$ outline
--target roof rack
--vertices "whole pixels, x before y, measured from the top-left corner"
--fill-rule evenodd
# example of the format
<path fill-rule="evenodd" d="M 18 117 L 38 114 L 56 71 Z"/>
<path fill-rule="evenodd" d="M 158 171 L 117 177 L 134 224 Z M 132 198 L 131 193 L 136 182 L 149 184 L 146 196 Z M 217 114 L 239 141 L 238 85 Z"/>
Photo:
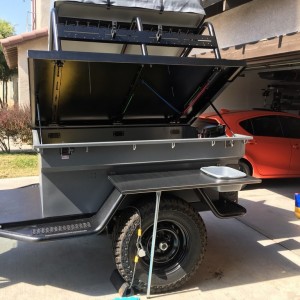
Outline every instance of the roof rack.
<path fill-rule="evenodd" d="M 142 20 L 138 15 L 129 22 L 118 22 L 114 20 L 98 20 L 78 18 L 62 16 L 58 16 L 58 9 L 54 7 L 51 12 L 50 36 L 49 43 L 49 50 L 54 50 L 58 51 L 62 50 L 62 41 L 72 41 L 117 44 L 123 44 L 120 53 L 124 54 L 128 45 L 140 45 L 142 55 L 148 55 L 147 46 L 174 47 L 179 47 L 181 52 L 179 54 L 180 57 L 187 57 L 193 48 L 209 49 L 213 51 L 217 59 L 221 58 L 214 29 L 212 23 L 201 21 L 199 25 L 195 27 L 182 27 L 163 25 L 143 24 Z M 202 35 L 207 28 L 208 35 Z"/>

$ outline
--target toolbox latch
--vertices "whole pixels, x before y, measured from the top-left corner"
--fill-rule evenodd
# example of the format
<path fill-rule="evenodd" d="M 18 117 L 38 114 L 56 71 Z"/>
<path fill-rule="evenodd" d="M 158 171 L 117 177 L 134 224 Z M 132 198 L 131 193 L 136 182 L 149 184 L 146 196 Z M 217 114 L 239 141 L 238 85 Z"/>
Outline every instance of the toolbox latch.
<path fill-rule="evenodd" d="M 69 159 L 72 154 L 75 150 L 74 148 L 70 147 L 64 147 L 66 148 L 61 148 L 60 151 L 61 159 Z"/>
<path fill-rule="evenodd" d="M 156 34 L 156 38 L 157 42 L 161 42 L 160 41 L 162 37 L 162 25 L 158 25 L 158 30 Z"/>

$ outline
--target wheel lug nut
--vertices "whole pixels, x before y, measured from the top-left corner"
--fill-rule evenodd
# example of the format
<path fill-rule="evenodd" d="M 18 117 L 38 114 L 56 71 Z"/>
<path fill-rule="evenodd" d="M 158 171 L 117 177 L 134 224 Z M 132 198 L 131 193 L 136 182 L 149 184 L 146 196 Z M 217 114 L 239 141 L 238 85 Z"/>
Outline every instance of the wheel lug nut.
<path fill-rule="evenodd" d="M 159 249 L 163 251 L 166 251 L 168 248 L 169 247 L 167 243 L 166 242 L 162 242 L 160 243 L 159 244 Z"/>

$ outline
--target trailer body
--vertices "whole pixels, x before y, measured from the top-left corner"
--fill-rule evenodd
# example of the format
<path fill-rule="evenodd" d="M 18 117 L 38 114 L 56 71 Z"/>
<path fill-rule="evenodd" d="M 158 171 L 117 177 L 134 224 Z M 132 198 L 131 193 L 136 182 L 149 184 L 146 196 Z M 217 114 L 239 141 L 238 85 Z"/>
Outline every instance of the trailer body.
<path fill-rule="evenodd" d="M 226 176 L 218 176 L 205 172 L 205 168 L 213 166 L 222 171 L 229 166 L 236 167 L 245 150 L 245 144 L 251 137 L 238 135 L 201 138 L 194 124 L 198 117 L 241 72 L 246 65 L 243 61 L 221 60 L 212 25 L 204 22 L 204 12 L 198 1 L 188 1 L 188 7 L 179 1 L 116 1 L 111 1 L 73 1 L 56 1 L 51 16 L 49 51 L 29 51 L 28 57 L 33 134 L 33 146 L 39 152 L 40 176 L 40 185 L 2 193 L 3 208 L 0 215 L 0 236 L 27 241 L 45 241 L 100 233 L 113 227 L 113 239 L 116 261 L 130 261 L 136 247 L 143 261 L 136 275 L 132 273 L 133 263 L 117 263 L 117 268 L 125 281 L 134 283 L 137 289 L 146 290 L 145 275 L 154 265 L 154 282 L 152 287 L 156 292 L 170 290 L 183 284 L 195 271 L 202 259 L 206 237 L 204 227 L 196 211 L 211 210 L 218 217 L 223 218 L 242 215 L 247 211 L 237 203 L 237 193 L 243 185 L 260 182 L 250 176 Z M 216 59 L 205 59 L 188 57 L 192 48 L 210 49 L 215 52 Z M 154 216 L 155 197 L 162 196 L 162 210 L 156 221 L 151 223 L 147 218 Z M 195 251 L 199 252 L 194 259 L 190 259 L 188 254 L 195 239 L 199 240 Z M 133 233 L 139 224 L 145 232 L 141 237 Z M 158 226 L 157 234 L 149 235 L 153 223 Z M 122 240 L 120 231 L 128 233 L 128 243 Z M 158 247 L 150 249 L 150 242 L 156 238 Z M 186 275 L 177 265 L 186 265 Z M 9 198 L 14 198 L 11 204 L 4 205 Z M 129 220 L 134 220 L 132 227 L 128 228 Z M 180 214 L 187 210 L 181 222 Z M 162 273 L 169 275 L 162 279 Z M 205 29 L 209 34 L 203 36 Z"/>

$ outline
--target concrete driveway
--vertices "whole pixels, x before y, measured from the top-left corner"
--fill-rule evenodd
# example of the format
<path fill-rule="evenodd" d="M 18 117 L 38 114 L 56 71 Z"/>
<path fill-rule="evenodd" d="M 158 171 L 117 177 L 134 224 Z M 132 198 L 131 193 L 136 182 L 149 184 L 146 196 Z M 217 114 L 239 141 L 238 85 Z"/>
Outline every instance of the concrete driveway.
<path fill-rule="evenodd" d="M 295 192 L 300 192 L 300 179 L 294 179 L 290 180 L 271 180 L 265 181 L 260 185 L 249 187 L 240 193 L 241 204 L 247 208 L 248 214 L 243 218 L 224 220 L 217 219 L 209 212 L 201 214 L 207 226 L 208 238 L 208 245 L 205 259 L 196 275 L 185 287 L 178 291 L 167 295 L 153 295 L 152 299 L 218 299 L 257 299 L 300 300 L 300 221 L 295 218 L 293 213 L 294 205 L 293 197 Z M 114 267 L 111 251 L 110 239 L 104 236 L 94 236 L 92 237 L 52 242 L 41 244 L 31 244 L 4 239 L 0 239 L 0 299 L 58 300 L 63 299 L 112 299 L 118 296 L 109 280 L 110 275 Z M 26 179 L 0 180 L 0 189 L 36 182 L 37 178 L 24 178 Z M 144 295 L 140 299 L 147 299 Z"/>

